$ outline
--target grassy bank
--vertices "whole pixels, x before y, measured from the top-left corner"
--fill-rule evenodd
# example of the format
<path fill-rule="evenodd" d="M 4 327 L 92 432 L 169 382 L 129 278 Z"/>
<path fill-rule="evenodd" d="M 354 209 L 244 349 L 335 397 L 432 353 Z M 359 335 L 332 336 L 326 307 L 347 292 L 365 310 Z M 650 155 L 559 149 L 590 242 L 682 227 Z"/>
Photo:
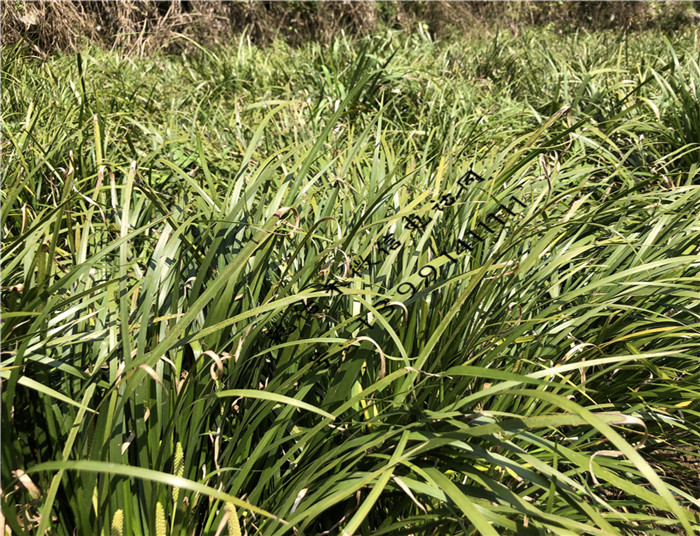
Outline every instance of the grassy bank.
<path fill-rule="evenodd" d="M 262 50 L 241 39 L 237 46 L 141 59 L 93 48 L 41 62 L 4 48 L 2 102 L 2 511 L 11 531 L 64 535 L 266 534 L 692 534 L 700 529 L 698 470 L 700 229 L 698 32 L 566 34 L 529 30 L 516 37 L 438 43 L 421 30 L 291 49 L 280 43 Z"/>

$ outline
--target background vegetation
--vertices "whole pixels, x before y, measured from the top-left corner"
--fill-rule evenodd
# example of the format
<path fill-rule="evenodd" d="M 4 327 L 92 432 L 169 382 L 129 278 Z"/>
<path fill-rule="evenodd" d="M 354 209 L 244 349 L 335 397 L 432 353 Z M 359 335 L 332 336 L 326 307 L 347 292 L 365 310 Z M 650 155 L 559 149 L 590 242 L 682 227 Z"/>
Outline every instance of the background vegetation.
<path fill-rule="evenodd" d="M 2 521 L 13 534 L 103 535 L 227 534 L 514 534 L 693 534 L 699 531 L 700 341 L 699 33 L 691 28 L 674 33 L 570 32 L 530 28 L 485 38 L 436 41 L 425 26 L 292 48 L 280 41 L 261 49 L 242 36 L 235 44 L 141 57 L 91 46 L 39 61 L 20 46 L 2 49 Z M 467 184 L 461 178 L 472 169 L 485 179 Z M 423 229 L 410 229 L 410 215 L 422 218 Z"/>
<path fill-rule="evenodd" d="M 549 26 L 557 31 L 568 32 L 583 28 L 594 30 L 606 29 L 635 30 L 655 28 L 676 29 L 693 21 L 697 23 L 700 16 L 696 11 L 700 2 L 683 0 L 637 1 L 628 0 L 612 1 L 468 1 L 324 1 L 211 1 L 189 0 L 157 1 L 43 0 L 39 1 L 9 0 L 1 3 L 3 44 L 25 43 L 34 53 L 42 54 L 78 49 L 86 42 L 119 48 L 132 54 L 143 54 L 158 50 L 179 51 L 191 47 L 183 35 L 204 45 L 222 45 L 245 32 L 253 44 L 268 44 L 280 38 L 295 46 L 311 40 L 328 44 L 341 34 L 366 35 L 385 29 L 415 30 L 420 23 L 432 37 L 482 36 L 501 30 L 517 33 L 527 26 Z"/>

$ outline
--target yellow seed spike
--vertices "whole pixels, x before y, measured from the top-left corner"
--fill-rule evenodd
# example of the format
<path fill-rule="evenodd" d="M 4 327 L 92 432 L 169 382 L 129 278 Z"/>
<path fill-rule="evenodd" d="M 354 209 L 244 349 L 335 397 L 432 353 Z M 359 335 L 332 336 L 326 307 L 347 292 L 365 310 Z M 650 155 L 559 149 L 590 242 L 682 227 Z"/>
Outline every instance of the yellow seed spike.
<path fill-rule="evenodd" d="M 228 510 L 229 514 L 227 525 L 228 536 L 241 536 L 240 524 L 238 518 L 235 507 L 232 503 L 227 503 L 226 508 Z"/>
<path fill-rule="evenodd" d="M 174 457 L 174 472 L 175 476 L 182 477 L 184 473 L 184 454 L 182 445 L 178 440 L 176 447 Z M 172 492 L 173 501 L 176 505 L 178 500 L 179 494 L 179 489 L 176 485 Z"/>
<path fill-rule="evenodd" d="M 166 522 L 164 509 L 161 503 L 158 501 L 156 504 L 156 518 L 155 522 L 156 536 L 166 536 Z"/>
<path fill-rule="evenodd" d="M 123 536 L 123 509 L 118 509 L 114 514 L 112 521 L 110 536 Z"/>

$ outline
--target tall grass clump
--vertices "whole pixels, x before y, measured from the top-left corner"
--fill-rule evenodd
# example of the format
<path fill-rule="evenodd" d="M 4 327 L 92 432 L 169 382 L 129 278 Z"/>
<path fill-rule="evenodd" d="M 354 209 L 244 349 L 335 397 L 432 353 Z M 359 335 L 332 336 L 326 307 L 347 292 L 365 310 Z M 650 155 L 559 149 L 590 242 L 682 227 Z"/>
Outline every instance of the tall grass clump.
<path fill-rule="evenodd" d="M 637 39 L 613 32 L 557 36 L 546 30 L 499 36 L 498 41 L 437 42 L 427 33 L 391 33 L 361 40 L 339 38 L 329 46 L 257 48 L 246 42 L 187 55 L 139 58 L 92 48 L 39 62 L 15 49 L 3 49 L 2 128 L 2 521 L 13 534 L 102 535 L 223 534 L 484 534 L 694 534 L 700 530 L 700 491 L 697 480 L 700 433 L 700 224 L 697 150 L 697 30 L 667 36 L 650 30 Z"/>

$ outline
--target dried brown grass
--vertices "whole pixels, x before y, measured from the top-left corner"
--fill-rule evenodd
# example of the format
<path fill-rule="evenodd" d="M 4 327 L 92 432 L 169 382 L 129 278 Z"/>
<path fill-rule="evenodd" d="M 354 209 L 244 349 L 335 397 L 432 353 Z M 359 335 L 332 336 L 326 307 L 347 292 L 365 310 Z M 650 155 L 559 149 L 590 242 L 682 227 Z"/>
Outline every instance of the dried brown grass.
<path fill-rule="evenodd" d="M 61 0 L 32 2 L 18 1 L 2 2 L 3 44 L 13 44 L 22 40 L 38 54 L 77 49 L 86 41 L 105 46 L 121 48 L 131 53 L 141 54 L 160 48 L 170 48 L 176 38 L 176 34 L 196 26 L 208 29 L 212 37 L 217 37 L 216 32 L 227 26 L 228 19 L 216 13 L 225 6 L 201 1 L 197 11 L 188 13 L 182 9 L 182 1 L 170 2 L 165 13 L 155 1 L 113 1 L 105 2 L 90 0 L 77 2 Z"/>
<path fill-rule="evenodd" d="M 681 24 L 683 12 L 688 11 L 692 3 L 666 0 L 659 2 L 568 2 L 563 5 L 556 2 L 432 2 L 378 2 L 364 1 L 300 2 L 175 0 L 168 2 L 150 0 L 136 1 L 57 0 L 49 1 L 8 0 L 0 2 L 3 46 L 22 42 L 39 55 L 79 48 L 86 41 L 107 47 L 116 47 L 133 54 L 145 54 L 159 49 L 174 52 L 190 46 L 182 34 L 202 44 L 222 43 L 245 31 L 253 43 L 266 44 L 281 36 L 293 45 L 308 40 L 327 42 L 341 31 L 353 34 L 370 33 L 380 24 L 396 28 L 410 29 L 419 21 L 427 23 L 431 33 L 439 35 L 447 31 L 478 32 L 497 27 L 517 32 L 523 25 L 553 23 L 562 28 L 582 27 L 640 29 L 657 24 L 663 19 L 664 24 Z"/>
<path fill-rule="evenodd" d="M 246 31 L 254 43 L 268 43 L 281 36 L 293 43 L 311 39 L 326 41 L 342 30 L 351 33 L 363 33 L 375 29 L 377 20 L 375 3 L 371 2 L 297 2 L 294 7 L 282 2 L 233 1 L 229 2 L 187 1 L 156 2 L 152 0 L 136 1 L 69 1 L 63 0 L 30 2 L 29 1 L 1 1 L 2 39 L 4 45 L 11 45 L 23 41 L 35 52 L 42 55 L 53 52 L 77 49 L 86 41 L 109 47 L 121 48 L 130 53 L 142 54 L 161 49 L 172 52 L 189 46 L 186 41 L 181 39 L 181 34 L 205 44 L 225 41 L 242 32 Z"/>

